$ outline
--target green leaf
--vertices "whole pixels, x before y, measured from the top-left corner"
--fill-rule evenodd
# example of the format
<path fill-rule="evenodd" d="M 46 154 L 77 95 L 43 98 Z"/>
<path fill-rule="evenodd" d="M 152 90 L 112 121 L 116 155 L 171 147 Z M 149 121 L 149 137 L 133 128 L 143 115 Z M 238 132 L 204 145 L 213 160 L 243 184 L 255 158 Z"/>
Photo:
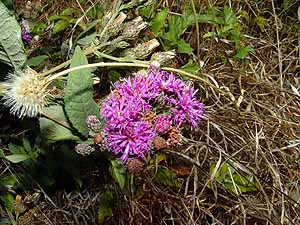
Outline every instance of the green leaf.
<path fill-rule="evenodd" d="M 195 16 L 194 16 L 191 8 L 188 7 L 190 6 L 185 6 L 184 11 L 182 17 L 182 33 L 189 27 L 194 25 L 196 22 Z"/>
<path fill-rule="evenodd" d="M 5 155 L 2 149 L 0 149 L 0 158 L 5 158 Z"/>
<path fill-rule="evenodd" d="M 52 120 L 42 117 L 40 119 L 40 128 L 42 137 L 49 141 L 50 142 L 54 142 L 64 140 L 80 140 L 80 138 L 79 137 L 74 135 L 71 130 L 57 123 Z M 62 124 L 69 126 L 71 126 L 70 125 L 67 119 L 64 111 L 62 107 L 63 106 L 56 105 L 44 108 L 44 114 L 48 116 L 56 121 L 58 121 Z"/>
<path fill-rule="evenodd" d="M 103 193 L 100 200 L 100 205 L 98 211 L 98 223 L 100 224 L 104 223 L 106 219 L 111 218 L 113 215 L 113 209 L 116 205 L 116 194 L 110 191 L 107 191 Z"/>
<path fill-rule="evenodd" d="M 53 28 L 53 34 L 56 34 L 64 30 L 70 25 L 70 21 L 65 19 L 61 19 L 63 20 L 58 20 L 55 24 Z"/>
<path fill-rule="evenodd" d="M 69 74 L 67 83 L 66 92 L 64 100 L 66 113 L 73 126 L 83 135 L 86 136 L 88 135 L 88 128 L 86 124 L 86 120 L 89 115 L 99 115 L 99 109 L 97 105 L 93 99 L 93 84 L 92 75 L 89 69 L 82 69 L 80 70 L 74 71 Z M 76 47 L 71 63 L 70 68 L 72 68 L 83 65 L 88 64 L 88 62 L 80 47 Z"/>
<path fill-rule="evenodd" d="M 16 188 L 20 187 L 20 184 L 16 177 L 15 173 L 14 175 L 9 175 L 4 177 L 0 179 L 0 186 L 5 186 L 11 188 Z"/>
<path fill-rule="evenodd" d="M 223 22 L 222 18 L 221 18 L 218 16 L 212 13 L 207 13 L 203 14 L 199 14 L 198 17 L 198 22 L 201 23 L 205 23 L 214 24 L 212 25 L 222 24 Z"/>
<path fill-rule="evenodd" d="M 93 41 L 96 39 L 97 33 L 95 32 L 91 34 L 86 36 L 83 38 L 78 40 L 77 43 L 79 45 L 83 47 L 86 47 L 93 43 Z"/>
<path fill-rule="evenodd" d="M 35 67 L 41 64 L 50 57 L 46 56 L 48 55 L 38 55 L 40 56 L 33 57 L 27 60 L 27 65 L 31 67 Z"/>
<path fill-rule="evenodd" d="M 11 162 L 14 163 L 19 163 L 24 161 L 30 158 L 30 156 L 26 154 L 15 154 L 13 155 L 5 156 L 5 160 L 6 159 Z"/>
<path fill-rule="evenodd" d="M 151 21 L 150 25 L 155 35 L 158 35 L 162 28 L 163 28 L 165 21 L 167 17 L 167 8 L 164 8 L 163 10 L 156 14 L 155 18 Z"/>
<path fill-rule="evenodd" d="M 236 16 L 234 14 L 232 10 L 229 6 L 225 6 L 224 9 L 224 15 L 225 25 L 231 25 L 233 26 L 236 22 L 237 24 L 238 20 Z"/>
<path fill-rule="evenodd" d="M 62 16 L 69 16 L 73 14 L 74 13 L 78 12 L 79 10 L 75 8 L 67 8 L 63 10 L 60 14 Z"/>
<path fill-rule="evenodd" d="M 119 185 L 121 189 L 124 189 L 125 184 L 126 180 L 127 173 L 126 169 L 123 164 L 122 161 L 118 160 L 111 160 L 111 163 L 110 172 L 112 176 Z"/>
<path fill-rule="evenodd" d="M 226 162 L 221 165 L 218 169 L 216 173 L 214 178 L 218 183 L 223 184 L 223 187 L 232 192 L 236 194 L 238 194 L 248 192 L 255 191 L 259 189 L 259 185 L 257 181 L 255 180 L 253 176 L 247 175 L 243 175 L 238 171 L 230 164 Z M 210 175 L 212 175 L 214 170 L 215 170 L 216 164 L 215 162 L 211 162 L 210 169 Z M 211 188 L 214 186 L 210 182 L 209 187 Z"/>
<path fill-rule="evenodd" d="M 2 0 L 2 1 L 5 5 L 7 8 L 12 8 L 13 6 L 13 0 Z"/>
<path fill-rule="evenodd" d="M 283 6 L 284 10 L 288 10 L 291 6 L 293 2 L 293 0 L 283 0 Z"/>
<path fill-rule="evenodd" d="M 108 73 L 108 77 L 110 82 L 115 82 L 119 80 L 121 76 L 121 74 L 115 70 L 109 70 Z"/>
<path fill-rule="evenodd" d="M 182 186 L 183 182 L 178 178 L 176 173 L 166 168 L 159 168 L 153 179 L 154 181 L 154 182 L 167 186 L 180 188 Z"/>
<path fill-rule="evenodd" d="M 24 148 L 27 152 L 28 153 L 32 152 L 32 150 L 31 145 L 29 140 L 26 136 L 24 137 L 23 138 L 23 144 Z"/>
<path fill-rule="evenodd" d="M 15 200 L 15 199 L 13 195 L 9 193 L 8 194 L 2 195 L 0 195 L 0 199 L 3 203 L 5 207 L 11 210 L 13 210 L 14 206 L 13 208 Z"/>
<path fill-rule="evenodd" d="M 182 30 L 182 19 L 181 17 L 176 15 L 172 15 L 169 19 L 169 28 L 168 32 L 164 33 L 164 36 L 163 34 L 162 38 L 167 40 L 171 42 L 171 44 L 175 45 L 176 44 L 178 39 L 180 38 Z"/>
<path fill-rule="evenodd" d="M 262 33 L 263 32 L 264 32 L 266 27 L 269 27 L 269 25 L 267 21 L 264 17 L 260 16 L 257 16 L 255 19 L 256 24 L 258 25 Z"/>
<path fill-rule="evenodd" d="M 239 48 L 238 49 L 238 50 L 235 56 L 233 57 L 240 59 L 245 59 L 248 55 L 250 52 L 254 52 L 254 50 L 251 46 L 247 45 L 248 46 L 243 46 Z"/>
<path fill-rule="evenodd" d="M 47 28 L 47 24 L 43 22 L 40 22 L 34 26 L 32 30 L 32 33 L 35 34 L 39 35 L 43 34 L 46 28 Z"/>
<path fill-rule="evenodd" d="M 26 61 L 26 55 L 23 43 L 21 39 L 21 29 L 18 23 L 15 18 L 11 15 L 9 11 L 4 4 L 0 1 L 0 34 L 1 32 L 0 39 L 0 45 L 6 54 L 9 59 L 10 62 L 13 66 L 15 70 L 21 70 L 23 67 Z"/>
<path fill-rule="evenodd" d="M 9 219 L 7 218 L 0 218 L 0 225 L 11 225 L 11 223 Z"/>
<path fill-rule="evenodd" d="M 200 69 L 200 67 L 195 63 L 194 62 L 192 59 L 189 59 L 188 63 L 187 63 L 181 67 L 181 69 L 187 72 L 194 74 L 198 73 Z"/>
<path fill-rule="evenodd" d="M 188 42 L 187 44 L 182 38 L 177 44 L 179 53 L 184 53 L 189 54 L 193 52 L 193 49 Z"/>
<path fill-rule="evenodd" d="M 216 33 L 214 32 L 206 32 L 203 36 L 204 39 L 214 37 L 216 36 Z"/>

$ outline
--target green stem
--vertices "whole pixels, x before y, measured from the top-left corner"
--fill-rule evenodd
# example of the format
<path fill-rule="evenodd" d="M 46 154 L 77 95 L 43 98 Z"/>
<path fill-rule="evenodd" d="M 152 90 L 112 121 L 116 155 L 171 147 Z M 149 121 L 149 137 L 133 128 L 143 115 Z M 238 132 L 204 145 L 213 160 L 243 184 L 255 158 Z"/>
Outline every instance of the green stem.
<path fill-rule="evenodd" d="M 134 67 L 149 68 L 150 65 L 145 63 L 141 63 L 121 62 L 100 62 L 98 63 L 94 63 L 80 66 L 71 68 L 58 73 L 53 75 L 54 76 L 49 76 L 48 81 L 49 83 L 54 80 L 71 72 L 79 70 L 88 68 L 101 67 Z M 167 67 L 163 67 L 162 69 L 167 71 L 172 72 L 186 76 L 192 79 L 194 79 L 202 82 L 206 84 L 211 87 L 218 89 L 219 88 L 212 84 L 208 81 L 198 76 L 192 74 L 185 71 L 173 68 Z"/>
<path fill-rule="evenodd" d="M 49 82 L 53 81 L 54 80 L 71 72 L 83 69 L 97 67 L 136 67 L 147 68 L 150 66 L 146 64 L 136 63 L 130 63 L 112 62 L 100 62 L 98 63 L 94 63 L 80 66 L 71 68 L 58 73 L 53 75 L 54 76 L 49 76 L 48 81 Z"/>
<path fill-rule="evenodd" d="M 69 65 L 71 61 L 72 60 L 67 60 L 69 61 L 66 61 L 57 66 L 54 67 L 48 70 L 43 73 L 40 74 L 41 77 L 46 76 L 55 72 Z M 84 53 L 86 56 L 91 54 L 95 52 L 103 47 L 104 47 L 110 44 L 109 41 L 108 43 L 102 44 L 95 47 L 87 48 L 84 52 Z"/>

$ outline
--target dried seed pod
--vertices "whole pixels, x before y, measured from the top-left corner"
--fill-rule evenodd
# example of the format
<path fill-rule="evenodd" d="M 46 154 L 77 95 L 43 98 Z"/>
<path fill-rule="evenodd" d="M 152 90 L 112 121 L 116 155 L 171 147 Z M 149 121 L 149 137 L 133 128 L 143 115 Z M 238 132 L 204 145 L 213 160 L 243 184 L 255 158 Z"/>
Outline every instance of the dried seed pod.
<path fill-rule="evenodd" d="M 147 42 L 138 44 L 136 47 L 127 49 L 123 51 L 122 55 L 125 57 L 135 59 L 143 59 L 147 57 L 155 48 L 159 46 L 159 42 L 155 39 L 153 39 Z"/>
<path fill-rule="evenodd" d="M 133 20 L 125 24 L 125 27 L 123 31 L 120 36 L 120 39 L 125 40 L 132 40 L 137 37 L 140 32 L 147 27 L 148 23 L 143 21 L 142 17 L 139 16 Z"/>
<path fill-rule="evenodd" d="M 176 127 L 172 127 L 168 135 L 169 135 L 168 144 L 173 145 L 177 145 L 181 144 L 182 140 L 182 135 L 181 131 L 177 128 Z"/>
<path fill-rule="evenodd" d="M 142 171 L 144 164 L 142 161 L 137 158 L 133 158 L 129 159 L 126 165 L 127 169 L 129 174 L 137 173 Z"/>
<path fill-rule="evenodd" d="M 165 65 L 163 66 L 170 64 L 175 57 L 176 55 L 175 50 L 170 50 L 172 51 L 162 52 L 157 52 L 152 55 L 150 61 L 155 61 L 162 65 Z"/>
<path fill-rule="evenodd" d="M 155 113 L 150 111 L 151 112 L 145 112 L 147 113 L 143 114 L 143 119 L 148 123 L 151 125 L 154 125 L 154 123 L 156 119 L 156 115 Z"/>
<path fill-rule="evenodd" d="M 153 141 L 153 146 L 155 150 L 160 150 L 164 149 L 168 147 L 167 142 L 165 139 L 159 136 L 157 136 Z"/>
<path fill-rule="evenodd" d="M 113 21 L 114 22 L 110 24 L 107 29 L 107 34 L 109 37 L 113 37 L 117 35 L 121 30 L 123 27 L 123 23 L 127 16 L 125 13 L 121 12 L 119 16 Z"/>

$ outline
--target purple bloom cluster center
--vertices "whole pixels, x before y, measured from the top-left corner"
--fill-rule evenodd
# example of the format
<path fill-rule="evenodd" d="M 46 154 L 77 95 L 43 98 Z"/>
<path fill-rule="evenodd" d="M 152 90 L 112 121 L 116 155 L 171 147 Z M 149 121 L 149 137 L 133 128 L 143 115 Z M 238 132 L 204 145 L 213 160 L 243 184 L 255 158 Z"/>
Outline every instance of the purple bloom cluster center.
<path fill-rule="evenodd" d="M 148 73 L 139 72 L 133 77 L 126 78 L 119 81 L 114 84 L 114 89 L 106 98 L 102 103 L 101 114 L 105 121 L 105 127 L 103 131 L 105 135 L 107 148 L 120 159 L 125 162 L 132 157 L 138 157 L 144 159 L 153 147 L 153 140 L 158 136 L 166 138 L 168 144 L 172 144 L 168 137 L 168 133 L 175 129 L 181 131 L 185 125 L 189 125 L 191 129 L 196 129 L 203 116 L 204 110 L 204 104 L 196 98 L 196 91 L 191 82 L 185 82 L 172 74 L 154 67 L 150 67 Z M 150 118 L 144 115 L 154 115 Z"/>

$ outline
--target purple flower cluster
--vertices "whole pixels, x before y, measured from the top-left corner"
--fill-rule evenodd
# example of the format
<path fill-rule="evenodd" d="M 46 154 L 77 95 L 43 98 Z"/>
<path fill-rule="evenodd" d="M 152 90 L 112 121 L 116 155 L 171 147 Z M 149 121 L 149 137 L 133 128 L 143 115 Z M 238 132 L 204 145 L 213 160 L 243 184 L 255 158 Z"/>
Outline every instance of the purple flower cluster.
<path fill-rule="evenodd" d="M 102 102 L 101 115 L 106 121 L 104 131 L 106 138 L 107 148 L 116 155 L 119 155 L 121 160 L 125 162 L 132 157 L 144 158 L 153 146 L 153 140 L 158 136 L 167 136 L 168 132 L 175 129 L 180 131 L 185 124 L 189 124 L 192 129 L 196 129 L 200 121 L 203 117 L 204 109 L 204 104 L 196 99 L 196 92 L 191 83 L 187 83 L 167 72 L 151 67 L 148 74 L 142 73 L 137 73 L 135 77 L 124 79 L 114 84 L 115 90 Z M 154 112 L 155 117 L 154 121 L 150 122 L 143 116 L 150 112 Z"/>
<path fill-rule="evenodd" d="M 32 36 L 29 32 L 24 29 L 23 31 L 22 29 L 22 32 L 21 36 L 22 34 L 22 39 L 27 43 L 28 43 L 32 40 Z"/>

